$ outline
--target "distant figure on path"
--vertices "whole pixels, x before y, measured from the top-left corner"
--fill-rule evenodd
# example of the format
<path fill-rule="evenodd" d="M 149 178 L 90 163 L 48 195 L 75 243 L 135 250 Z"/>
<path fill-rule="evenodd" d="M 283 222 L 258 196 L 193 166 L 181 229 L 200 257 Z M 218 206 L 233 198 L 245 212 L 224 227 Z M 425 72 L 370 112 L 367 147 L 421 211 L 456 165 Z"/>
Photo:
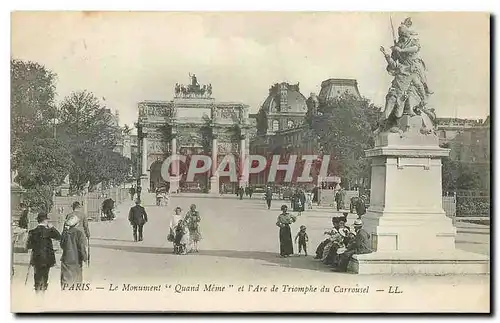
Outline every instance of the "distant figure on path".
<path fill-rule="evenodd" d="M 345 200 L 345 190 L 342 188 L 340 188 L 335 195 L 335 199 L 337 210 L 338 211 L 345 208 L 344 202 Z"/>
<path fill-rule="evenodd" d="M 129 190 L 129 195 L 130 193 L 131 200 L 133 200 L 136 192 L 135 188 L 132 186 Z"/>
<path fill-rule="evenodd" d="M 79 283 L 83 281 L 83 262 L 88 262 L 88 257 L 85 235 L 78 227 L 80 220 L 76 215 L 70 214 L 66 219 L 61 239 L 61 247 L 63 252 L 61 259 L 61 287 L 63 288 L 74 283 Z"/>
<path fill-rule="evenodd" d="M 29 220 L 29 216 L 30 208 L 25 205 L 24 203 L 20 203 L 20 208 L 21 206 L 22 211 L 18 224 L 19 227 L 23 229 L 28 229 Z"/>
<path fill-rule="evenodd" d="M 131 207 L 128 219 L 133 229 L 133 237 L 135 242 L 139 241 L 143 241 L 143 228 L 144 224 L 148 222 L 147 214 L 144 208 L 140 204 L 141 202 L 138 198 L 135 202 L 135 206 Z"/>
<path fill-rule="evenodd" d="M 267 204 L 268 210 L 269 210 L 271 206 L 272 198 L 273 194 L 271 188 L 269 187 L 267 187 L 265 194 L 265 199 Z"/>
<path fill-rule="evenodd" d="M 115 201 L 113 199 L 109 198 L 105 200 L 104 200 L 102 204 L 102 211 L 104 215 L 105 220 L 110 221 L 114 219 L 115 217 L 113 210 L 115 205 Z"/>
<path fill-rule="evenodd" d="M 37 217 L 38 226 L 36 228 L 29 231 L 27 243 L 27 249 L 31 249 L 30 265 L 34 267 L 34 287 L 36 292 L 46 292 L 48 285 L 48 281 L 50 268 L 56 264 L 55 253 L 53 248 L 52 239 L 60 240 L 61 236 L 57 229 L 51 226 L 48 222 L 48 215 L 44 212 L 40 212 Z"/>
<path fill-rule="evenodd" d="M 282 213 L 278 216 L 276 224 L 280 229 L 279 231 L 280 251 L 280 257 L 287 257 L 293 254 L 293 244 L 291 234 L 291 230 L 290 225 L 296 221 L 296 218 L 291 214 L 287 212 L 288 208 L 286 205 L 282 205 L 281 208 Z"/>
<path fill-rule="evenodd" d="M 358 215 L 358 219 L 362 219 L 361 218 L 366 212 L 367 207 L 366 204 L 366 196 L 362 195 L 361 196 L 358 200 L 355 207 L 357 215 Z"/>
<path fill-rule="evenodd" d="M 78 229 L 82 230 L 82 232 L 84 232 L 87 239 L 90 239 L 90 232 L 88 224 L 88 220 L 87 215 L 83 212 L 81 203 L 77 201 L 75 201 L 72 205 L 73 212 L 72 212 L 66 216 L 66 220 L 71 216 L 75 216 L 79 218 L 78 225 Z"/>
<path fill-rule="evenodd" d="M 137 198 L 138 199 L 140 200 L 141 198 L 142 187 L 139 185 L 138 185 L 136 190 Z"/>

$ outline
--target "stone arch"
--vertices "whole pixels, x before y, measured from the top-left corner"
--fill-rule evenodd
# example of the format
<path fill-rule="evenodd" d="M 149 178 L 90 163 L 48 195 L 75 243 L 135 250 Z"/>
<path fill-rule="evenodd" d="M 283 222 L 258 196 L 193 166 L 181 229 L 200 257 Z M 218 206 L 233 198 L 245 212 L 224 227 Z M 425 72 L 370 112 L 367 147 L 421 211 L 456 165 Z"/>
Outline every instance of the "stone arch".
<path fill-rule="evenodd" d="M 150 188 L 153 193 L 157 187 L 159 187 L 167 185 L 167 183 L 163 178 L 161 174 L 161 170 L 163 162 L 163 160 L 156 160 L 151 164 L 149 168 L 150 172 Z"/>

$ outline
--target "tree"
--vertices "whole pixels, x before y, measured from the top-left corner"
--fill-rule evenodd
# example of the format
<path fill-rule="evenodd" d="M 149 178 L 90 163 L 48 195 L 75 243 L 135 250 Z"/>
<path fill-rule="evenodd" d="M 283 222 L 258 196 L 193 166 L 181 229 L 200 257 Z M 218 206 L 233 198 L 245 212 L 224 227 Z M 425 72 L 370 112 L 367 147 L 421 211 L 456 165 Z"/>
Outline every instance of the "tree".
<path fill-rule="evenodd" d="M 320 102 L 318 109 L 318 114 L 309 116 L 306 122 L 314 132 L 324 155 L 329 155 L 334 165 L 336 165 L 335 174 L 341 177 L 343 182 L 347 182 L 349 186 L 357 180 L 370 177 L 370 172 L 369 162 L 364 155 L 364 150 L 374 147 L 374 141 L 371 133 L 376 129 L 380 114 L 380 109 L 372 104 L 369 100 L 346 93 L 334 99 L 326 102 Z"/>
<path fill-rule="evenodd" d="M 46 137 L 50 133 L 51 123 L 55 116 L 55 110 L 54 99 L 56 94 L 55 89 L 56 75 L 38 63 L 13 59 L 11 62 L 11 152 L 16 155 L 23 141 L 33 140 L 35 138 Z"/>
<path fill-rule="evenodd" d="M 90 143 L 110 149 L 115 147 L 121 134 L 121 130 L 114 120 L 110 110 L 101 105 L 97 97 L 92 93 L 85 91 L 72 93 L 70 96 L 64 98 L 59 111 L 59 117 L 61 124 L 60 128 L 67 141 L 76 144 Z"/>
<path fill-rule="evenodd" d="M 41 211 L 49 212 L 52 204 L 52 193 L 57 186 L 61 184 L 64 179 L 70 171 L 72 166 L 72 160 L 69 152 L 62 142 L 53 138 L 37 138 L 32 141 L 25 141 L 21 143 L 19 151 L 13 160 L 13 163 L 18 171 L 18 175 L 15 180 L 27 190 L 26 200 L 32 207 Z"/>
<path fill-rule="evenodd" d="M 109 109 L 102 105 L 94 94 L 86 91 L 73 93 L 64 99 L 61 105 L 59 113 L 60 125 L 60 135 L 71 149 L 73 164 L 70 176 L 71 189 L 75 192 L 81 191 L 88 181 L 90 191 L 100 182 L 117 184 L 128 176 L 129 168 L 124 169 L 124 165 L 130 165 L 130 163 L 117 157 L 118 153 L 112 152 L 118 141 L 122 139 L 123 129 L 120 128 Z"/>

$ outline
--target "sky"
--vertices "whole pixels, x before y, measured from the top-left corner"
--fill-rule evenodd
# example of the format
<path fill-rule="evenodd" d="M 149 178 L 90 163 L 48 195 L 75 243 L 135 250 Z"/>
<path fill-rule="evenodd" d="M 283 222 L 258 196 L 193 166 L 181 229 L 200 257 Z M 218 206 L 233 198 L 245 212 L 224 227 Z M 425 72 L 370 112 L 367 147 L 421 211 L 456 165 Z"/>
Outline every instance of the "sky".
<path fill-rule="evenodd" d="M 242 12 L 237 13 L 115 12 L 16 12 L 12 14 L 11 57 L 40 63 L 57 74 L 58 101 L 74 91 L 87 90 L 104 99 L 107 106 L 120 114 L 120 123 L 133 125 L 138 115 L 137 103 L 146 100 L 172 100 L 176 83 L 189 84 L 189 73 L 195 73 L 200 84 L 213 84 L 213 98 L 219 101 L 235 101 L 250 105 L 250 113 L 255 113 L 266 98 L 271 85 L 278 82 L 300 83 L 300 90 L 307 98 L 311 92 L 319 93 L 322 81 L 331 78 L 352 78 L 357 80 L 360 93 L 382 107 L 392 78 L 385 71 L 386 63 L 379 46 L 389 48 L 392 44 L 390 16 L 396 29 L 407 16 L 412 16 L 413 27 L 419 34 L 422 56 L 428 68 L 428 82 L 434 94 L 428 103 L 442 117 L 485 118 L 490 110 L 490 73 L 489 15 L 484 13 L 346 13 L 320 12 L 316 13 Z"/>

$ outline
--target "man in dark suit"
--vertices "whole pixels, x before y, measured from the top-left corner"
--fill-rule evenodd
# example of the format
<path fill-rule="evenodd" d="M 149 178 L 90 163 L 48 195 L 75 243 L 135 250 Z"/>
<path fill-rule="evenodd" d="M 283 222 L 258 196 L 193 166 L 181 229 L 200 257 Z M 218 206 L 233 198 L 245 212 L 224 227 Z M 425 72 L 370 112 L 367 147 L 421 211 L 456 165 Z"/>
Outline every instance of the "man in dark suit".
<path fill-rule="evenodd" d="M 48 215 L 44 212 L 40 212 L 37 217 L 38 226 L 36 228 L 29 231 L 27 243 L 27 249 L 32 249 L 30 264 L 34 269 L 34 286 L 36 292 L 43 292 L 47 290 L 48 284 L 48 280 L 50 268 L 54 266 L 56 262 L 52 241 L 51 239 L 60 240 L 61 236 L 57 229 L 51 226 L 48 222 Z"/>
<path fill-rule="evenodd" d="M 129 218 L 128 218 L 130 223 L 133 228 L 133 233 L 134 241 L 143 241 L 143 228 L 144 224 L 148 222 L 147 214 L 144 208 L 140 204 L 140 200 L 138 199 L 135 201 L 136 205 L 132 207 L 129 212 Z"/>
<path fill-rule="evenodd" d="M 137 199 L 140 199 L 141 197 L 142 188 L 139 184 L 136 189 Z"/>
<path fill-rule="evenodd" d="M 354 240 L 347 247 L 345 252 L 341 254 L 338 267 L 333 270 L 337 271 L 346 272 L 347 270 L 348 264 L 351 258 L 355 254 L 366 254 L 372 252 L 370 245 L 370 235 L 362 228 L 363 224 L 361 220 L 358 219 L 354 221 L 353 227 L 356 233 Z"/>
<path fill-rule="evenodd" d="M 267 187 L 265 194 L 265 198 L 268 209 L 270 209 L 272 200 L 272 196 L 273 194 L 271 188 L 272 187 Z"/>
<path fill-rule="evenodd" d="M 358 216 L 358 219 L 362 219 L 361 218 L 366 212 L 367 207 L 366 206 L 366 196 L 362 195 L 361 195 L 356 206 L 356 212 Z"/>

